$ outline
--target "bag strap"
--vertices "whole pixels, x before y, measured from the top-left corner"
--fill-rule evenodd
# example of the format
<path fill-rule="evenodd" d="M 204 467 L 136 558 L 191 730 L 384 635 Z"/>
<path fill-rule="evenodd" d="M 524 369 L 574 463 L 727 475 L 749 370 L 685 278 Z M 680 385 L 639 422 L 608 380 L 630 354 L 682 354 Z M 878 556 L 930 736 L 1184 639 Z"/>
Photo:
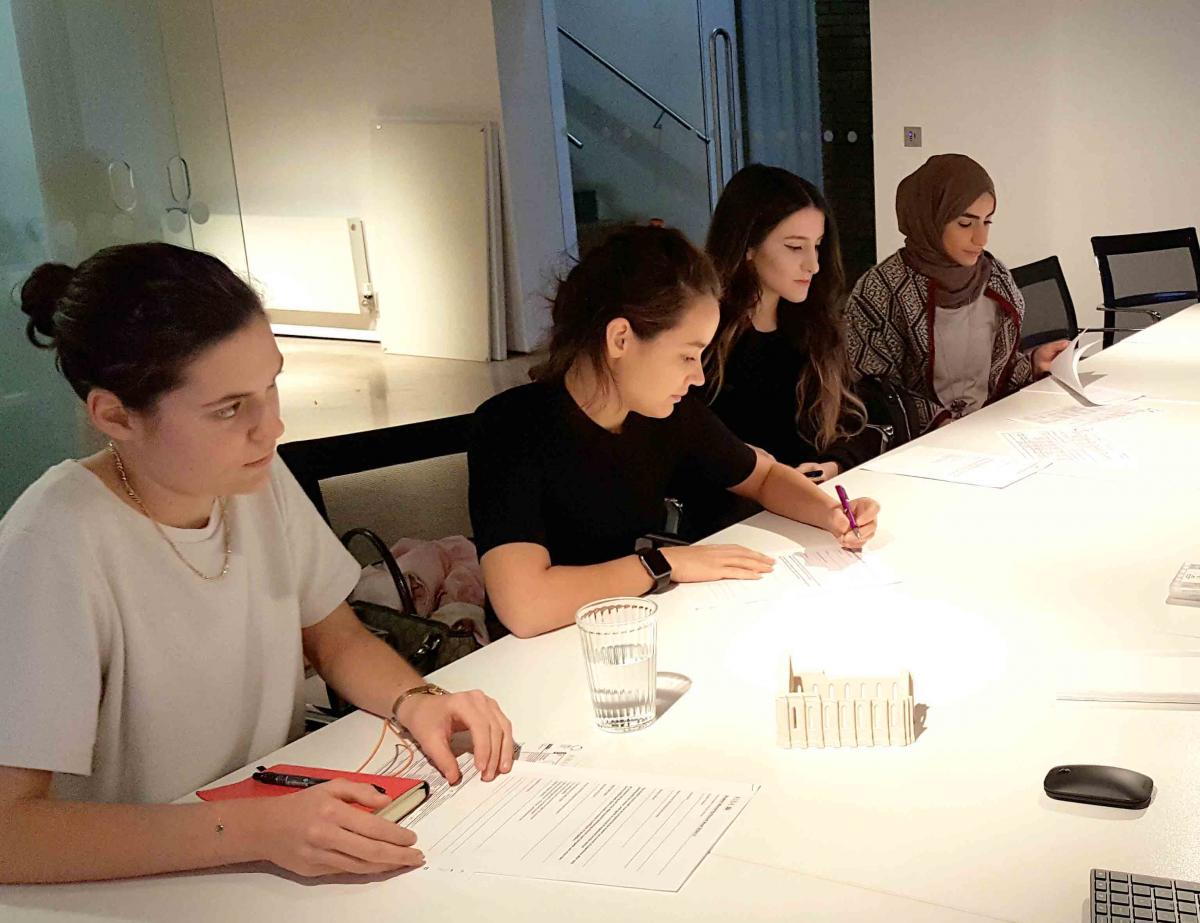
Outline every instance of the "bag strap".
<path fill-rule="evenodd" d="M 393 554 L 380 537 L 369 528 L 354 528 L 344 533 L 341 537 L 342 544 L 349 549 L 354 538 L 362 538 L 368 541 L 375 549 L 393 580 L 400 602 L 400 610 L 403 614 L 420 617 L 417 613 L 410 587 Z"/>

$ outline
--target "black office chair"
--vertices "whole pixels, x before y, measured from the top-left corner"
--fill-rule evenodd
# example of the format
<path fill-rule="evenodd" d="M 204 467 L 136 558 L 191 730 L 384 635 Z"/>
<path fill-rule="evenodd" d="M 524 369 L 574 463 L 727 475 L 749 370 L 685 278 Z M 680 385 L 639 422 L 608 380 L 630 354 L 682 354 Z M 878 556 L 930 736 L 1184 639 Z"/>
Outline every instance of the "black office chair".
<path fill-rule="evenodd" d="M 320 482 L 328 478 L 374 470 L 385 467 L 467 452 L 472 413 L 450 417 L 394 426 L 375 430 L 283 443 L 277 448 L 280 456 L 323 518 L 329 523 L 328 512 L 322 496 Z"/>
<path fill-rule="evenodd" d="M 1097 309 L 1104 311 L 1105 325 L 1112 325 L 1118 313 L 1140 313 L 1152 323 L 1200 300 L 1200 248 L 1195 227 L 1172 230 L 1107 236 L 1094 236 L 1091 240 L 1102 282 L 1103 304 Z M 1115 338 L 1113 333 L 1106 333 L 1104 346 L 1111 345 Z"/>
<path fill-rule="evenodd" d="M 1062 339 L 1073 340 L 1080 332 L 1073 302 L 1057 255 L 1050 257 L 1012 269 L 1011 273 L 1024 298 L 1025 308 L 1021 345 L 1022 350 L 1028 351 L 1049 342 Z M 1104 328 L 1088 327 L 1092 331 L 1101 330 L 1108 336 L 1117 332 L 1134 332 L 1137 328 Z"/>
<path fill-rule="evenodd" d="M 277 447 L 280 456 L 325 521 L 329 524 L 329 515 L 321 490 L 321 480 L 465 452 L 468 446 L 472 413 L 457 416 L 394 426 L 375 430 L 283 443 Z M 306 712 L 306 731 L 312 731 L 348 713 L 350 706 L 342 700 L 332 688 L 328 688 L 330 708 L 309 706 Z M 402 575 L 397 582 L 403 609 L 413 611 L 410 590 L 406 601 Z M 502 634 L 497 623 L 488 625 L 495 638 Z"/>

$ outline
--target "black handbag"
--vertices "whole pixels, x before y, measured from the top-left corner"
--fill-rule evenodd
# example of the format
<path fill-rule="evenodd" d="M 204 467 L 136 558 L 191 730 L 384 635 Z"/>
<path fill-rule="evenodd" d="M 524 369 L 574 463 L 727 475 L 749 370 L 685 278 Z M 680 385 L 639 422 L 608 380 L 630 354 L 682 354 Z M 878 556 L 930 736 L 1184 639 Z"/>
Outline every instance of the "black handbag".
<path fill-rule="evenodd" d="M 401 603 L 400 609 L 364 601 L 354 601 L 350 603 L 361 622 L 398 652 L 423 676 L 477 650 L 481 646 L 472 629 L 452 627 L 433 619 L 417 614 L 409 585 L 390 550 L 378 535 L 366 528 L 354 528 L 345 533 L 341 540 L 348 549 L 355 538 L 365 539 L 374 547 L 393 580 Z"/>
<path fill-rule="evenodd" d="M 864 376 L 855 384 L 855 391 L 866 407 L 867 415 L 867 427 L 879 432 L 881 444 L 880 454 L 911 441 L 913 434 L 908 409 L 898 388 L 888 380 L 874 376 Z"/>

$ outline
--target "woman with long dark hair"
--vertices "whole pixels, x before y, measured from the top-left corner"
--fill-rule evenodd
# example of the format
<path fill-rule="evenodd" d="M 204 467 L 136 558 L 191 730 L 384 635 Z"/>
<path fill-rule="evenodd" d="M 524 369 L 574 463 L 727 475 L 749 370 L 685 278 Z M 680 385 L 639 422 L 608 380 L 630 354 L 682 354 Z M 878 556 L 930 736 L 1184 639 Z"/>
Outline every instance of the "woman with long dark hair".
<path fill-rule="evenodd" d="M 685 470 L 715 493 L 727 490 L 752 499 L 775 513 L 828 530 L 847 547 L 858 548 L 874 533 L 878 504 L 866 498 L 851 501 L 860 532 L 856 535 L 837 501 L 794 470 L 738 440 L 690 389 L 705 383 L 701 359 L 718 326 L 720 283 L 709 259 L 674 229 L 633 227 L 619 230 L 583 258 L 559 285 L 552 306 L 553 323 L 547 359 L 533 371 L 534 382 L 500 394 L 477 409 L 469 459 L 471 517 L 490 603 L 513 634 L 531 636 L 570 624 L 579 606 L 602 597 L 642 594 L 674 582 L 756 578 L 772 567 L 770 558 L 740 546 L 710 545 L 637 550 L 638 538 L 662 530 L 668 485 Z"/>
<path fill-rule="evenodd" d="M 740 437 L 821 482 L 879 453 L 880 432 L 866 426 L 866 409 L 853 390 L 841 315 L 845 282 L 835 221 L 818 189 L 806 180 L 778 167 L 752 164 L 737 173 L 725 188 L 712 219 L 705 247 L 720 274 L 722 287 L 720 327 L 707 357 L 714 411 Z"/>

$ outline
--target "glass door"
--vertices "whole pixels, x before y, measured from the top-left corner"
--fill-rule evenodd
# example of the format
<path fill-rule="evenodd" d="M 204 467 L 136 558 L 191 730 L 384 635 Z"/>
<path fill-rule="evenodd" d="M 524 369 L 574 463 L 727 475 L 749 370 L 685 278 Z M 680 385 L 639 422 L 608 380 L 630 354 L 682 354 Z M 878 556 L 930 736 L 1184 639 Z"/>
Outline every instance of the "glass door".
<path fill-rule="evenodd" d="M 211 5 L 205 0 L 0 0 L 0 82 L 5 88 L 0 107 L 0 282 L 5 292 L 13 290 L 39 262 L 53 260 L 75 265 L 98 250 L 114 244 L 155 240 L 212 251 L 244 275 L 246 267 Z M 0 453 L 0 512 L 51 463 L 89 450 L 91 434 L 83 424 L 78 402 L 55 372 L 51 356 L 35 352 L 23 338 L 23 315 L 11 308 L 0 315 L 0 425 L 5 443 L 21 450 Z"/>
<path fill-rule="evenodd" d="M 737 31 L 732 0 L 664 0 L 651 4 L 627 0 L 557 0 L 556 9 L 575 209 L 580 245 L 583 250 L 616 224 L 657 220 L 682 230 L 695 244 L 703 243 L 711 212 L 725 182 L 742 164 L 741 110 L 737 87 Z"/>

